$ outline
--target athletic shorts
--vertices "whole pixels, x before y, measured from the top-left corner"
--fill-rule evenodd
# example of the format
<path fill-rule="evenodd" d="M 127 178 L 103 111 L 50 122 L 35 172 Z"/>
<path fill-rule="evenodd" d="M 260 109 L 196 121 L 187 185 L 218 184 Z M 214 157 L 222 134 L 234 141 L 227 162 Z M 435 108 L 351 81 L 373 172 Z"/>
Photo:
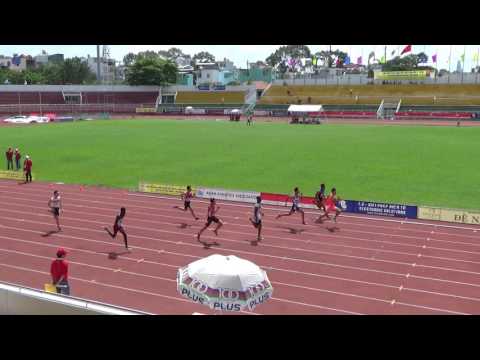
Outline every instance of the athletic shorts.
<path fill-rule="evenodd" d="M 54 216 L 58 217 L 60 214 L 59 208 L 53 207 L 52 210 L 52 214 L 53 212 Z"/>
<path fill-rule="evenodd" d="M 190 203 L 190 201 L 185 201 L 184 204 L 184 209 L 187 210 L 189 208 L 191 208 Z"/>
<path fill-rule="evenodd" d="M 334 205 L 330 205 L 332 206 L 327 206 L 326 209 L 327 212 L 332 212 L 341 211 L 341 209 L 340 209 Z"/>
<path fill-rule="evenodd" d="M 115 224 L 113 228 L 114 232 L 115 233 L 119 231 L 125 231 L 122 225 L 119 226 Z"/>
<path fill-rule="evenodd" d="M 301 210 L 299 206 L 295 204 L 293 204 L 290 211 L 291 213 L 296 212 Z"/>
<path fill-rule="evenodd" d="M 260 219 L 253 219 L 253 223 L 256 228 L 257 228 L 262 224 L 262 220 Z"/>
<path fill-rule="evenodd" d="M 217 223 L 219 223 L 220 220 L 215 216 L 211 216 L 213 217 L 208 217 L 207 219 L 206 226 L 210 226 L 212 222 Z"/>

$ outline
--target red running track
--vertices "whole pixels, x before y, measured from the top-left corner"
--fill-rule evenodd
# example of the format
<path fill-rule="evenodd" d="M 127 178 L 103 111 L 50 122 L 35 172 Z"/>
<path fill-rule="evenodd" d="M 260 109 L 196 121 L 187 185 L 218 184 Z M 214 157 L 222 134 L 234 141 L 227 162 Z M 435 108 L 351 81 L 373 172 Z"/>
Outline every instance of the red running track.
<path fill-rule="evenodd" d="M 176 273 L 178 268 L 213 253 L 232 254 L 251 260 L 266 270 L 274 288 L 274 298 L 255 309 L 255 314 L 480 314 L 480 227 L 452 224 L 350 215 L 342 216 L 336 225 L 328 221 L 323 224 L 314 223 L 317 213 L 307 210 L 307 225 L 301 225 L 301 219 L 295 215 L 275 221 L 275 215 L 286 208 L 265 206 L 264 241 L 254 246 L 256 232 L 247 220 L 253 210 L 250 205 L 221 202 L 219 215 L 226 223 L 216 239 L 221 246 L 205 249 L 193 238 L 204 222 L 207 202 L 196 198 L 191 204 L 202 220 L 196 221 L 190 215 L 172 207 L 181 204 L 179 199 L 110 189 L 58 184 L 36 183 L 22 185 L 6 180 L 0 182 L 0 280 L 41 289 L 49 280 L 49 266 L 58 247 L 67 248 L 72 295 L 156 314 L 214 314 L 209 308 L 193 303 L 179 295 L 176 290 Z M 128 208 L 125 223 L 133 252 L 125 254 L 121 235 L 113 241 L 102 228 L 106 225 L 110 226 L 120 206 Z M 56 227 L 46 205 L 53 189 L 58 189 L 62 194 L 64 209 L 61 219 L 63 232 L 48 234 Z M 208 229 L 203 235 L 203 240 L 212 241 L 216 237 Z"/>

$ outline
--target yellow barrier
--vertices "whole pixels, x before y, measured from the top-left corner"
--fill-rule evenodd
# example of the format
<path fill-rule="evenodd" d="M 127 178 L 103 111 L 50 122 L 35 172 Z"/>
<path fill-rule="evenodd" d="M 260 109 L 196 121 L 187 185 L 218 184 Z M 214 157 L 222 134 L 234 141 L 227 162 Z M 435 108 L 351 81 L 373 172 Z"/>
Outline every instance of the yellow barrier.
<path fill-rule="evenodd" d="M 429 76 L 429 72 L 423 70 L 420 71 L 401 71 L 379 72 L 374 72 L 374 80 L 424 80 Z"/>
<path fill-rule="evenodd" d="M 467 224 L 480 224 L 480 212 L 474 212 L 465 210 L 447 209 L 428 207 L 418 207 L 418 219 L 452 222 L 456 223 Z"/>
<path fill-rule="evenodd" d="M 25 176 L 23 171 L 8 171 L 0 170 L 0 177 L 1 179 L 20 180 L 25 180 Z M 32 180 L 34 179 L 33 172 L 32 174 Z"/>
<path fill-rule="evenodd" d="M 160 194 L 178 196 L 182 194 L 186 191 L 186 186 L 171 185 L 165 184 L 160 184 L 145 183 L 141 182 L 139 185 L 139 192 L 156 193 Z M 192 187 L 192 193 L 195 194 L 197 188 Z"/>

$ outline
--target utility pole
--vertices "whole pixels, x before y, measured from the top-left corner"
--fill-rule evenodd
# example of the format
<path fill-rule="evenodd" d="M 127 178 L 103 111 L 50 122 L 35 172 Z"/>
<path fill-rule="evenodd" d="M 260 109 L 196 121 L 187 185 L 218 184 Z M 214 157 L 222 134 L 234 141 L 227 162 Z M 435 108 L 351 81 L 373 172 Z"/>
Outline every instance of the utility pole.
<path fill-rule="evenodd" d="M 97 45 L 97 80 L 100 84 L 101 81 L 100 66 L 100 45 Z"/>

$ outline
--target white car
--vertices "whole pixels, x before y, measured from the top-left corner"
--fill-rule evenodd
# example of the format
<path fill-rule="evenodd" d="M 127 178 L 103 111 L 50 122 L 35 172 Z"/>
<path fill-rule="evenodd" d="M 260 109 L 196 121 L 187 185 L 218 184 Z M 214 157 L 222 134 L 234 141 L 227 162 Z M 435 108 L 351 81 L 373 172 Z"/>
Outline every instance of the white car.
<path fill-rule="evenodd" d="M 7 118 L 2 121 L 6 123 L 21 124 L 30 124 L 43 123 L 47 123 L 50 121 L 50 117 L 40 116 L 33 116 L 20 115 L 11 117 Z"/>

